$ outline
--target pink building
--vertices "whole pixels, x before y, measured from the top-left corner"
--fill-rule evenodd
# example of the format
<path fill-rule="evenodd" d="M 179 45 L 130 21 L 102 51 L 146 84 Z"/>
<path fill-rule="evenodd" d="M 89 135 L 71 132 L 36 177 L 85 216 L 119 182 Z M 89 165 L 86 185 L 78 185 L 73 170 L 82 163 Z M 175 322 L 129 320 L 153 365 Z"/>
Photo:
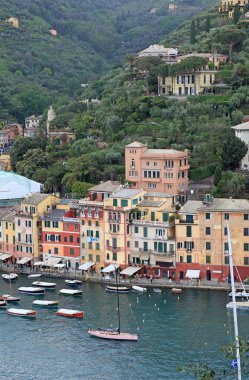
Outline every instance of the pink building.
<path fill-rule="evenodd" d="M 177 194 L 183 199 L 184 199 L 188 190 L 189 178 L 188 179 L 189 162 L 188 150 L 180 151 L 172 149 L 148 149 L 147 145 L 145 145 L 139 142 L 133 142 L 125 147 L 125 160 L 126 180 L 127 180 L 133 183 L 133 187 L 137 189 L 142 189 L 148 192 L 160 192 L 173 195 Z"/>

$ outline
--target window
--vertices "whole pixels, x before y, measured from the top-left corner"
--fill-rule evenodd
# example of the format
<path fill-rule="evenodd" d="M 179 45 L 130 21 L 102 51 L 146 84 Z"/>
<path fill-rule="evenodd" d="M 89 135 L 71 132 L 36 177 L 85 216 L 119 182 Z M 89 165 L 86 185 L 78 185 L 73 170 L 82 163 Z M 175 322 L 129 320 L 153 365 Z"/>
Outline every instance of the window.
<path fill-rule="evenodd" d="M 95 235 L 97 239 L 98 237 L 99 239 L 99 231 L 96 231 Z"/>
<path fill-rule="evenodd" d="M 226 237 L 228 233 L 227 228 L 228 227 L 224 227 L 224 234 Z"/>
<path fill-rule="evenodd" d="M 210 220 L 210 213 L 206 213 L 206 220 Z"/>
<path fill-rule="evenodd" d="M 110 255 L 111 254 L 107 253 L 106 258 L 108 261 L 110 259 Z"/>
<path fill-rule="evenodd" d="M 91 220 L 88 220 L 88 226 L 91 226 Z"/>
<path fill-rule="evenodd" d="M 21 242 L 21 233 L 18 233 L 18 242 Z"/>
<path fill-rule="evenodd" d="M 89 242 L 88 245 L 88 249 L 91 250 L 92 248 L 92 242 Z"/>
<path fill-rule="evenodd" d="M 210 227 L 206 227 L 206 235 L 211 235 L 211 228 Z"/>
<path fill-rule="evenodd" d="M 249 228 L 244 228 L 244 236 L 249 236 Z"/>
<path fill-rule="evenodd" d="M 117 261 L 117 253 L 115 252 L 113 252 L 113 261 Z"/>
<path fill-rule="evenodd" d="M 143 245 L 143 249 L 146 253 L 148 250 L 148 242 L 144 242 Z"/>
<path fill-rule="evenodd" d="M 155 221 L 155 212 L 151 212 L 151 221 Z"/>
<path fill-rule="evenodd" d="M 244 243 L 244 251 L 249 251 L 249 243 Z"/>
<path fill-rule="evenodd" d="M 224 251 L 227 252 L 228 252 L 229 249 L 228 242 L 225 242 L 224 245 Z"/>
<path fill-rule="evenodd" d="M 70 255 L 74 255 L 74 248 L 70 248 Z"/>
<path fill-rule="evenodd" d="M 186 236 L 188 237 L 192 237 L 192 227 L 190 226 L 186 226 Z"/>
<path fill-rule="evenodd" d="M 211 242 L 206 242 L 206 250 L 211 250 Z"/>
<path fill-rule="evenodd" d="M 249 216 L 248 218 L 249 214 L 244 214 L 244 220 L 249 220 Z"/>
<path fill-rule="evenodd" d="M 89 256 L 89 261 L 93 261 L 93 255 L 91 254 L 87 255 Z"/>
<path fill-rule="evenodd" d="M 50 228 L 50 221 L 45 221 L 45 226 L 46 228 Z"/>
<path fill-rule="evenodd" d="M 113 199 L 113 206 L 117 206 L 117 199 Z"/>
<path fill-rule="evenodd" d="M 147 161 L 146 164 L 146 166 L 149 166 L 149 161 Z"/>
<path fill-rule="evenodd" d="M 191 255 L 187 255 L 187 263 L 192 263 L 192 256 Z"/>
<path fill-rule="evenodd" d="M 128 200 L 124 199 L 121 199 L 121 207 L 127 207 L 128 205 Z"/>
<path fill-rule="evenodd" d="M 10 242 L 9 241 L 7 233 L 6 236 L 6 243 Z"/>
<path fill-rule="evenodd" d="M 99 222 L 97 220 L 95 223 L 96 228 L 97 227 L 99 226 Z"/>
<path fill-rule="evenodd" d="M 225 213 L 224 218 L 225 220 L 229 220 L 229 213 Z"/>
<path fill-rule="evenodd" d="M 58 221 L 53 221 L 53 228 L 58 228 L 59 226 L 59 225 Z"/>
<path fill-rule="evenodd" d="M 139 229 L 136 225 L 134 228 L 134 233 L 138 233 L 139 231 Z"/>
<path fill-rule="evenodd" d="M 56 247 L 54 247 L 54 254 L 58 254 L 58 248 Z"/>
<path fill-rule="evenodd" d="M 78 236 L 77 238 L 77 242 L 79 245 L 80 241 L 80 238 Z"/>
<path fill-rule="evenodd" d="M 67 242 L 67 237 L 64 237 L 64 242 Z"/>
<path fill-rule="evenodd" d="M 224 261 L 225 264 L 229 264 L 229 257 L 227 256 L 225 256 Z"/>
<path fill-rule="evenodd" d="M 73 243 L 73 236 L 69 236 L 69 239 L 70 243 Z"/>
<path fill-rule="evenodd" d="M 244 257 L 244 265 L 249 265 L 249 257 Z"/>
<path fill-rule="evenodd" d="M 163 215 L 163 222 L 167 222 L 169 219 L 169 214 L 164 212 Z"/>
<path fill-rule="evenodd" d="M 100 262 L 100 255 L 96 255 L 96 262 Z"/>
<path fill-rule="evenodd" d="M 100 250 L 100 244 L 98 243 L 96 243 L 96 250 Z"/>
<path fill-rule="evenodd" d="M 177 248 L 180 249 L 182 248 L 182 242 L 177 242 Z"/>
<path fill-rule="evenodd" d="M 193 215 L 186 215 L 186 223 L 193 223 Z"/>
<path fill-rule="evenodd" d="M 207 264 L 211 264 L 211 257 L 212 256 L 208 255 L 206 257 L 206 262 Z"/>
<path fill-rule="evenodd" d="M 18 220 L 17 223 L 18 221 L 18 226 L 21 226 L 21 220 L 19 218 Z"/>
<path fill-rule="evenodd" d="M 135 241 L 134 244 L 135 248 L 139 248 L 139 241 Z"/>
<path fill-rule="evenodd" d="M 147 227 L 143 227 L 143 237 L 148 237 L 148 231 Z"/>
<path fill-rule="evenodd" d="M 85 225 L 85 221 L 83 219 L 81 223 L 83 225 Z"/>
<path fill-rule="evenodd" d="M 183 263 L 183 256 L 180 256 L 180 263 Z"/>

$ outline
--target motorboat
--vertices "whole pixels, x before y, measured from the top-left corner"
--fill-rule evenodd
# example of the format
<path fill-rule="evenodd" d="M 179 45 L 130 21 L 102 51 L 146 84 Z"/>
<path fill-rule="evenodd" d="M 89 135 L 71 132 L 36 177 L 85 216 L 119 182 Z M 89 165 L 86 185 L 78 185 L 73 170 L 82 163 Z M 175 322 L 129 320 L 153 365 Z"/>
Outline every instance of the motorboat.
<path fill-rule="evenodd" d="M 240 291 L 236 291 L 235 294 L 235 298 L 244 298 L 248 299 L 249 297 L 249 292 L 245 291 L 246 290 L 242 290 Z M 229 297 L 232 297 L 232 292 L 230 292 L 229 295 Z"/>
<path fill-rule="evenodd" d="M 0 308 L 5 308 L 7 304 L 6 301 L 2 300 L 0 300 Z"/>
<path fill-rule="evenodd" d="M 80 296 L 81 296 L 83 292 L 81 291 L 83 290 L 71 289 L 61 289 L 59 292 L 60 294 L 65 295 Z"/>
<path fill-rule="evenodd" d="M 147 288 L 142 287 L 134 285 L 133 287 L 132 285 L 132 289 L 136 291 L 142 292 L 146 292 L 147 290 Z"/>
<path fill-rule="evenodd" d="M 81 285 L 82 283 L 82 281 L 78 280 L 65 280 L 65 282 L 68 286 L 73 287 L 77 287 Z"/>
<path fill-rule="evenodd" d="M 16 302 L 20 301 L 20 298 L 12 296 L 8 294 L 5 294 L 1 296 L 0 299 L 1 300 L 3 300 L 9 303 L 12 302 Z"/>
<path fill-rule="evenodd" d="M 28 277 L 29 279 L 38 278 L 42 276 L 42 274 L 36 273 L 34 274 L 32 274 L 28 275 Z"/>
<path fill-rule="evenodd" d="M 57 284 L 56 283 L 42 282 L 36 281 L 31 284 L 34 286 L 41 287 L 47 289 L 53 289 L 55 288 Z"/>
<path fill-rule="evenodd" d="M 99 338 L 112 340 L 129 341 L 136 341 L 138 340 L 138 336 L 135 334 L 120 332 L 117 330 L 112 330 L 96 329 L 98 330 L 89 329 L 88 332 L 88 334 Z"/>
<path fill-rule="evenodd" d="M 15 281 L 18 277 L 18 274 L 14 273 L 9 273 L 11 274 L 2 274 L 2 278 L 7 281 L 11 282 Z"/>
<path fill-rule="evenodd" d="M 162 293 L 162 290 L 158 288 L 153 288 L 153 291 L 156 293 Z"/>
<path fill-rule="evenodd" d="M 115 286 L 106 286 L 106 291 L 111 292 L 118 293 L 116 292 L 121 293 L 126 293 L 130 292 L 130 288 L 129 287 L 117 286 L 119 287 Z"/>
<path fill-rule="evenodd" d="M 54 300 L 35 300 L 32 302 L 33 306 L 42 307 L 57 307 L 58 305 L 58 301 Z"/>
<path fill-rule="evenodd" d="M 6 313 L 9 315 L 23 317 L 36 317 L 37 313 L 36 311 L 26 309 L 22 309 L 10 308 L 11 309 L 7 309 Z"/>
<path fill-rule="evenodd" d="M 235 302 L 236 309 L 241 310 L 249 311 L 249 301 L 246 301 L 242 302 Z M 226 304 L 226 308 L 229 309 L 233 309 L 233 302 L 228 302 L 230 303 Z"/>
<path fill-rule="evenodd" d="M 45 291 L 45 289 L 44 288 L 36 287 L 20 287 L 19 289 L 18 287 L 18 292 L 25 294 L 36 295 L 43 295 Z"/>
<path fill-rule="evenodd" d="M 182 289 L 180 288 L 172 288 L 172 293 L 181 294 L 182 293 Z"/>
<path fill-rule="evenodd" d="M 61 316 L 72 318 L 82 318 L 84 317 L 84 313 L 83 311 L 68 309 L 61 308 L 63 309 L 59 309 L 56 313 L 56 315 Z"/>

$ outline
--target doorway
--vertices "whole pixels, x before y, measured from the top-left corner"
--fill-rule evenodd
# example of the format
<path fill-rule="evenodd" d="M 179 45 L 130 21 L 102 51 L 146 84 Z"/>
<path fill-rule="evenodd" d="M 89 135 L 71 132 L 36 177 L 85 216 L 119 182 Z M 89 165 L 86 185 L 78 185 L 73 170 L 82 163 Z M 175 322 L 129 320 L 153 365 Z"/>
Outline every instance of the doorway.
<path fill-rule="evenodd" d="M 211 281 L 211 272 L 212 271 L 208 270 L 206 272 L 206 279 L 207 281 Z"/>

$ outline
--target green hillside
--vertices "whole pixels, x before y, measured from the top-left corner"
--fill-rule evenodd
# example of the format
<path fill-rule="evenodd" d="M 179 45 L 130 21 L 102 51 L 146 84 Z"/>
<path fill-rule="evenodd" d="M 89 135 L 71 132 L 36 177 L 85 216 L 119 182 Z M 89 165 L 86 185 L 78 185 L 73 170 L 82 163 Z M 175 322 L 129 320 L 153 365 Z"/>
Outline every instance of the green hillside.
<path fill-rule="evenodd" d="M 126 54 L 138 51 L 153 43 L 157 42 L 187 19 L 200 11 L 216 3 L 214 0 L 177 0 L 178 8 L 173 14 L 168 11 L 169 0 L 69 0 L 1 0 L 0 13 L 0 84 L 2 90 L 0 96 L 0 119 L 6 120 L 15 119 L 22 121 L 27 114 L 40 113 L 51 101 L 63 96 L 70 96 L 80 89 L 80 85 L 98 77 L 114 64 L 119 62 Z M 12 27 L 4 21 L 10 17 L 18 18 L 20 25 L 18 29 Z M 49 33 L 50 28 L 55 28 L 59 34 L 56 38 Z"/>

